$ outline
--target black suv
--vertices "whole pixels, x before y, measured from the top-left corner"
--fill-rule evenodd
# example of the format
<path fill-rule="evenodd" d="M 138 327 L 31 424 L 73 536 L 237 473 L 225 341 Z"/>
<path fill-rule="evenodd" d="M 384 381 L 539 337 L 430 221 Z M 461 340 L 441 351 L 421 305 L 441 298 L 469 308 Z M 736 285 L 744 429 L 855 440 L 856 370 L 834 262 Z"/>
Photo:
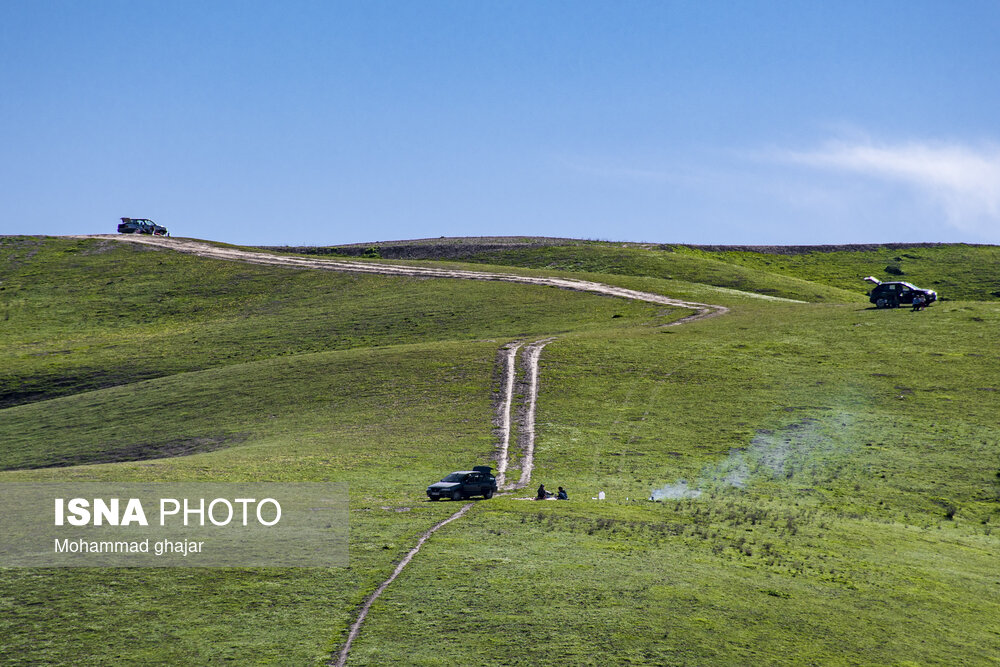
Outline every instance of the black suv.
<path fill-rule="evenodd" d="M 453 500 L 460 500 L 473 496 L 481 495 L 486 499 L 492 498 L 497 489 L 496 480 L 489 466 L 476 466 L 470 471 L 459 471 L 451 473 L 442 480 L 428 487 L 426 493 L 431 501 L 437 501 L 443 497 L 447 497 Z"/>
<path fill-rule="evenodd" d="M 159 225 L 148 219 L 137 219 L 122 217 L 122 222 L 118 225 L 117 229 L 119 233 L 132 234 L 132 233 L 141 234 L 146 234 L 160 236 L 169 236 L 167 229 L 163 226 Z"/>
<path fill-rule="evenodd" d="M 870 302 L 874 304 L 879 308 L 894 308 L 902 304 L 912 304 L 914 297 L 921 294 L 925 297 L 925 306 L 937 300 L 937 293 L 932 290 L 926 290 L 918 288 L 908 282 L 882 282 L 869 292 Z"/>

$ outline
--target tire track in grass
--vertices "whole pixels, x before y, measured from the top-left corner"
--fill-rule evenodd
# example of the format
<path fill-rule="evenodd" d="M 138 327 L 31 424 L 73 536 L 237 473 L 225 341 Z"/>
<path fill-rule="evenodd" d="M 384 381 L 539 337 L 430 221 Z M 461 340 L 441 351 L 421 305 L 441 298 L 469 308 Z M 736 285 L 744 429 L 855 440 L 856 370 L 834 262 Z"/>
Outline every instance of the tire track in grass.
<path fill-rule="evenodd" d="M 497 409 L 497 419 L 499 426 L 499 443 L 498 462 L 496 479 L 499 490 L 505 488 L 506 481 L 505 477 L 508 464 L 511 424 L 511 413 L 513 400 L 516 368 L 516 353 L 523 343 L 515 342 L 502 347 L 498 356 L 498 361 L 501 365 L 501 382 L 502 386 L 501 397 Z"/>
<path fill-rule="evenodd" d="M 522 354 L 522 365 L 528 376 L 527 400 L 523 412 L 518 440 L 525 454 L 522 465 L 521 477 L 518 483 L 505 486 L 502 480 L 508 464 L 511 416 L 517 364 L 516 356 L 523 343 L 515 342 L 504 346 L 498 355 L 498 361 L 501 365 L 502 392 L 499 410 L 501 431 L 499 449 L 497 482 L 499 487 L 512 490 L 522 488 L 530 482 L 533 458 L 535 408 L 538 386 L 538 364 L 542 348 L 554 339 L 550 338 L 534 342 L 527 346 Z M 327 665 L 335 667 L 344 667 L 352 644 L 359 634 L 363 624 L 374 602 L 400 574 L 434 532 L 468 512 L 475 503 L 467 503 L 462 508 L 421 535 L 416 544 L 396 566 L 392 574 L 377 587 L 373 593 L 366 598 L 359 609 L 357 618 L 350 627 L 347 639 L 335 659 L 331 658 Z"/>
<path fill-rule="evenodd" d="M 538 369 L 541 351 L 554 338 L 549 338 L 536 341 L 527 346 L 522 354 L 522 367 L 527 377 L 525 392 L 526 400 L 519 423 L 518 441 L 523 455 L 520 480 L 515 484 L 509 486 L 511 490 L 521 489 L 527 486 L 530 482 L 533 469 L 535 433 L 535 419 L 538 390 Z"/>
<path fill-rule="evenodd" d="M 363 623 L 373 603 L 399 575 L 433 533 L 445 525 L 464 515 L 475 503 L 468 503 L 459 510 L 449 517 L 441 521 L 422 534 L 417 543 L 397 565 L 390 577 L 383 581 L 367 599 L 361 605 L 357 618 L 351 627 L 346 641 L 335 659 L 331 659 L 327 664 L 337 667 L 344 667 L 349 654 L 350 647 L 360 631 Z"/>
<path fill-rule="evenodd" d="M 545 286 L 606 295 L 695 310 L 693 314 L 671 323 L 675 325 L 729 312 L 727 307 L 680 300 L 653 293 L 640 291 L 579 279 L 546 277 L 432 267 L 319 258 L 305 258 L 216 246 L 196 240 L 128 234 L 108 234 L 104 235 L 71 235 L 64 238 L 102 239 L 156 246 L 203 257 L 260 264 L 285 266 L 297 268 L 416 277 L 498 281 Z"/>

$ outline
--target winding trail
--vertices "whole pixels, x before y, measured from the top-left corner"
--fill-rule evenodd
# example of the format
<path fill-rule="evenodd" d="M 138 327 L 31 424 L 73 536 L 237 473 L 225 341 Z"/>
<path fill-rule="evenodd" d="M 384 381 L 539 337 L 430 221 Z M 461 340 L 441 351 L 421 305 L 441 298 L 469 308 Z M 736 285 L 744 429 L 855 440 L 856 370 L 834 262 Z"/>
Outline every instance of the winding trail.
<path fill-rule="evenodd" d="M 684 301 L 653 293 L 638 291 L 591 281 L 568 278 L 541 277 L 482 271 L 477 271 L 323 258 L 306 258 L 216 246 L 206 243 L 187 239 L 128 234 L 106 234 L 102 235 L 73 235 L 65 238 L 100 239 L 154 246 L 192 254 L 203 257 L 268 265 L 276 265 L 307 269 L 431 278 L 446 278 L 506 282 L 546 286 L 599 294 L 695 310 L 694 314 L 671 323 L 675 325 L 726 313 L 728 309 L 723 306 Z"/>
<path fill-rule="evenodd" d="M 155 246 L 208 258 L 309 269 L 417 277 L 500 281 L 561 288 L 690 309 L 696 312 L 664 326 L 674 326 L 726 313 L 728 309 L 723 306 L 684 301 L 660 295 L 577 279 L 524 276 L 511 274 L 320 258 L 304 258 L 215 246 L 194 240 L 136 235 L 77 235 L 70 238 L 104 239 Z M 509 491 L 523 488 L 530 483 L 534 459 L 535 419 L 539 380 L 538 367 L 542 349 L 555 338 L 546 338 L 526 344 L 515 342 L 504 346 L 498 353 L 497 359 L 501 366 L 501 393 L 497 408 L 496 420 L 499 430 L 497 487 Z M 424 532 L 391 574 L 364 601 L 341 649 L 327 662 L 329 666 L 344 667 L 352 647 L 374 602 L 402 572 L 433 533 L 467 513 L 475 503 L 467 503 L 461 509 Z M 510 437 L 517 370 L 517 353 L 523 347 L 520 364 L 523 375 L 524 403 L 517 407 L 518 443 L 522 453 L 520 479 L 515 483 L 506 482 L 510 453 Z"/>

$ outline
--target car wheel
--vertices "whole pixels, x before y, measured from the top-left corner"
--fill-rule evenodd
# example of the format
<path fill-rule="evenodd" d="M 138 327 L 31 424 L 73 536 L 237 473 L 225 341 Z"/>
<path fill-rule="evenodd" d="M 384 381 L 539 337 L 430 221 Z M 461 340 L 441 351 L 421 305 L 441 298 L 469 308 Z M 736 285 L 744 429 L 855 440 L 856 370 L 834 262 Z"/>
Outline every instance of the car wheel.
<path fill-rule="evenodd" d="M 889 303 L 887 299 L 883 298 L 878 298 L 875 303 L 876 307 L 880 309 L 889 307 Z"/>
<path fill-rule="evenodd" d="M 457 490 L 454 490 L 451 495 L 451 499 L 454 501 L 458 501 L 462 500 L 462 495 L 461 491 Z"/>
<path fill-rule="evenodd" d="M 494 493 L 492 489 L 488 489 L 483 493 L 484 499 L 488 499 L 492 498 L 493 494 Z"/>

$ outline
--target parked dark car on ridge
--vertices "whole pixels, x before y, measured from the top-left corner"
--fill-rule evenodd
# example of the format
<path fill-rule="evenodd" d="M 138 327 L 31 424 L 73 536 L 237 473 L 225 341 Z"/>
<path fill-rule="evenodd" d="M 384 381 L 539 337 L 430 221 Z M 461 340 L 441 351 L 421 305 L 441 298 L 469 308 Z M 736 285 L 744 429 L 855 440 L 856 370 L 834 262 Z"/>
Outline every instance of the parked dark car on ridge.
<path fill-rule="evenodd" d="M 164 227 L 155 223 L 151 220 L 147 219 L 138 219 L 122 217 L 120 225 L 118 223 L 117 232 L 125 234 L 143 234 L 159 236 L 169 236 L 168 230 Z"/>

